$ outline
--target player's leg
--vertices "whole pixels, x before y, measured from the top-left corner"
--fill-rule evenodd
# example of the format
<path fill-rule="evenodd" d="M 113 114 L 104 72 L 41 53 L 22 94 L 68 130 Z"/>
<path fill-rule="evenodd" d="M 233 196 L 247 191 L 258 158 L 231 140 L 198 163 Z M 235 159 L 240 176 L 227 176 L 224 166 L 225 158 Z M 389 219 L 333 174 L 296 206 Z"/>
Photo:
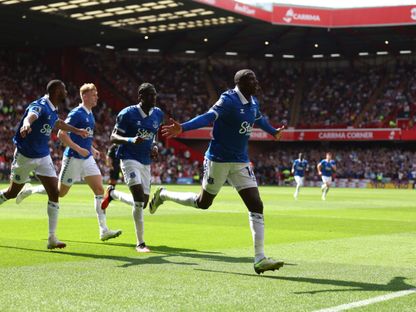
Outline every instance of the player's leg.
<path fill-rule="evenodd" d="M 294 194 L 294 198 L 297 199 L 299 194 L 300 187 L 302 186 L 302 179 L 301 177 L 296 175 L 295 177 L 294 175 L 294 177 L 296 184 L 296 189 Z"/>
<path fill-rule="evenodd" d="M 231 170 L 228 180 L 237 190 L 244 203 L 249 211 L 249 222 L 253 240 L 255 256 L 254 259 L 254 270 L 259 274 L 265 271 L 278 269 L 283 265 L 283 261 L 278 261 L 265 257 L 264 246 L 264 227 L 263 204 L 259 193 L 255 176 L 249 164 L 235 164 Z"/>
<path fill-rule="evenodd" d="M 29 181 L 29 174 L 37 167 L 36 159 L 31 159 L 26 157 L 22 155 L 16 150 L 14 154 L 14 157 L 11 168 L 10 183 L 8 189 L 0 191 L 0 204 L 1 204 L 10 199 L 16 198 L 21 190 L 22 190 L 26 182 Z"/>
<path fill-rule="evenodd" d="M 145 202 L 149 199 L 145 194 L 145 190 L 149 194 L 150 184 L 150 165 L 144 165 L 135 160 L 121 160 L 121 166 L 125 182 L 129 188 L 133 199 L 132 214 L 135 226 L 136 240 L 136 250 L 139 252 L 150 252 L 144 241 L 144 217 L 143 210 L 145 206 Z"/>
<path fill-rule="evenodd" d="M 23 188 L 25 184 L 18 184 L 12 181 L 11 180 L 8 188 L 9 189 L 0 191 L 0 205 L 6 201 L 10 199 L 15 198 L 22 189 Z"/>
<path fill-rule="evenodd" d="M 205 159 L 204 162 L 204 173 L 201 192 L 199 194 L 190 192 L 171 192 L 162 187 L 158 188 L 154 194 L 150 203 L 150 213 L 154 213 L 159 206 L 165 201 L 172 201 L 182 205 L 202 209 L 207 209 L 211 206 L 214 199 L 227 179 L 229 167 L 229 163 L 218 163 Z"/>
<path fill-rule="evenodd" d="M 109 185 L 113 185 L 115 187 L 119 178 L 120 172 L 120 160 L 118 159 L 113 158 L 112 161 L 112 167 L 109 172 L 109 178 L 108 183 Z"/>
<path fill-rule="evenodd" d="M 94 206 L 97 216 L 98 223 L 99 227 L 100 239 L 103 241 L 113 238 L 118 237 L 123 232 L 120 230 L 110 230 L 107 225 L 105 210 L 101 209 L 104 193 L 102 182 L 102 176 L 100 171 L 93 157 L 88 157 L 90 158 L 80 160 L 81 178 L 83 177 L 86 182 L 94 194 Z"/>
<path fill-rule="evenodd" d="M 43 185 L 32 186 L 31 184 L 27 183 L 24 187 L 19 193 L 16 198 L 16 203 L 19 204 L 25 199 L 30 196 L 34 194 L 47 194 L 45 189 Z"/>
<path fill-rule="evenodd" d="M 66 243 L 59 241 L 56 235 L 56 230 L 58 221 L 59 209 L 59 198 L 58 181 L 57 177 L 45 176 L 38 175 L 38 177 L 45 189 L 48 196 L 48 201 L 47 210 L 49 222 L 48 230 L 49 229 L 48 243 L 47 248 L 49 249 L 62 248 L 66 248 Z"/>
<path fill-rule="evenodd" d="M 56 230 L 58 221 L 59 209 L 59 197 L 58 180 L 54 166 L 51 158 L 49 155 L 38 160 L 38 166 L 35 170 L 35 172 L 45 189 L 48 196 L 48 203 L 47 208 L 49 223 L 49 233 L 47 249 L 63 248 L 66 247 L 66 244 L 58 240 L 56 234 Z"/>
<path fill-rule="evenodd" d="M 326 200 L 326 197 L 330 187 L 332 179 L 331 177 L 322 176 L 322 178 L 323 184 L 321 190 L 322 188 L 322 200 Z"/>

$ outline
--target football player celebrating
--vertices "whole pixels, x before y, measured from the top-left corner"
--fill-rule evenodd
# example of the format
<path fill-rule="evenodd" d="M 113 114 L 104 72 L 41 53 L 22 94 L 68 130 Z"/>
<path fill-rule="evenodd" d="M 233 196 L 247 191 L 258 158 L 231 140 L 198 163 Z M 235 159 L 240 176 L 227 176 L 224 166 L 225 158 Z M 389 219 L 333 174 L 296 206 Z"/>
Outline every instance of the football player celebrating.
<path fill-rule="evenodd" d="M 116 190 L 112 184 L 108 186 L 101 208 L 106 209 L 111 200 L 116 199 L 131 205 L 133 208 L 132 213 L 135 225 L 136 239 L 136 252 L 150 252 L 144 240 L 144 223 L 143 210 L 146 206 L 149 199 L 151 176 L 150 165 L 153 159 L 157 158 L 157 148 L 154 142 L 158 131 L 163 121 L 164 114 L 159 108 L 155 107 L 157 95 L 155 87 L 149 83 L 142 83 L 138 89 L 138 96 L 139 104 L 133 105 L 123 109 L 118 115 L 115 127 L 111 136 L 111 143 L 120 145 L 116 153 L 116 157 L 121 160 L 121 168 L 123 173 L 124 179 L 130 190 L 131 195 Z"/>
<path fill-rule="evenodd" d="M 100 152 L 94 148 L 92 144 L 95 125 L 95 120 L 91 109 L 97 105 L 98 97 L 97 87 L 91 83 L 85 83 L 80 88 L 80 95 L 82 102 L 79 106 L 70 111 L 65 122 L 73 126 L 84 128 L 88 130 L 88 137 L 84 138 L 75 133 L 62 130 L 58 131 L 58 136 L 62 142 L 66 145 L 59 178 L 59 197 L 63 197 L 67 194 L 74 182 L 84 179 L 94 193 L 94 207 L 98 218 L 100 240 L 104 241 L 118 236 L 123 232 L 120 230 L 113 231 L 107 227 L 105 211 L 101 209 L 101 203 L 103 199 L 104 191 L 102 184 L 102 176 L 100 171 L 94 158 L 100 158 Z M 36 187 L 32 187 L 26 184 L 22 191 L 17 195 L 16 202 L 19 204 L 22 200 L 35 193 L 46 193 L 45 188 L 41 185 Z"/>
<path fill-rule="evenodd" d="M 263 206 L 258 189 L 257 182 L 248 157 L 248 141 L 254 125 L 256 125 L 279 141 L 283 127 L 278 129 L 273 128 L 260 113 L 259 104 L 255 96 L 257 90 L 259 86 L 255 73 L 247 68 L 236 72 L 234 79 L 236 87 L 223 93 L 215 104 L 208 112 L 182 124 L 172 120 L 170 125 L 162 126 L 162 134 L 170 138 L 178 135 L 183 132 L 203 127 L 213 123 L 213 136 L 205 156 L 202 189 L 199 194 L 191 193 L 172 192 L 160 187 L 155 193 L 150 203 L 150 212 L 154 213 L 158 207 L 165 201 L 173 201 L 180 204 L 201 209 L 208 209 L 226 180 L 235 187 L 249 211 L 249 221 L 255 249 L 254 268 L 255 272 L 259 274 L 269 270 L 276 270 L 283 266 L 283 261 L 274 260 L 265 256 L 264 247 L 264 229 Z"/>
<path fill-rule="evenodd" d="M 67 91 L 64 83 L 60 80 L 51 80 L 46 87 L 47 94 L 35 101 L 29 104 L 25 111 L 23 118 L 20 122 L 13 140 L 16 148 L 12 165 L 9 189 L 5 191 L 0 191 L 0 204 L 10 199 L 15 198 L 29 180 L 30 174 L 33 170 L 41 182 L 48 196 L 48 201 L 47 210 L 49 221 L 49 234 L 47 246 L 48 249 L 62 248 L 66 247 L 65 243 L 58 240 L 56 233 L 59 209 L 59 199 L 58 180 L 55 169 L 50 154 L 50 150 L 48 144 L 53 127 L 66 131 L 70 131 L 83 137 L 87 137 L 89 132 L 85 129 L 80 129 L 70 125 L 58 118 L 57 111 L 58 106 L 63 103 L 67 95 Z"/>

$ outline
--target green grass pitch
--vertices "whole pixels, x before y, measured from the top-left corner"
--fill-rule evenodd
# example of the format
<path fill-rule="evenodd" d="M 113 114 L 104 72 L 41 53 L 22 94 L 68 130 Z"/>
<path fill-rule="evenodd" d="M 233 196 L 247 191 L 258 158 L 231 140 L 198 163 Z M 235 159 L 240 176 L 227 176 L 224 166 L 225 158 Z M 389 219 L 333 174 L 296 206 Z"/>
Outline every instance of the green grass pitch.
<path fill-rule="evenodd" d="M 265 207 L 266 237 L 266 255 L 284 260 L 287 264 L 279 271 L 267 272 L 259 277 L 252 268 L 253 249 L 247 211 L 235 190 L 224 186 L 210 210 L 203 211 L 166 202 L 154 216 L 145 211 L 145 239 L 153 252 L 149 254 L 136 254 L 131 207 L 119 202 L 112 202 L 107 213 L 109 226 L 113 229 L 123 229 L 121 237 L 104 243 L 99 240 L 92 194 L 86 185 L 76 185 L 61 202 L 58 237 L 69 245 L 66 249 L 58 251 L 46 251 L 47 225 L 46 196 L 34 195 L 19 205 L 9 201 L 0 206 L 0 311 L 312 311 L 358 301 L 416 287 L 416 192 L 412 190 L 331 189 L 326 202 L 320 201 L 320 190 L 316 188 L 302 188 L 298 202 L 293 200 L 293 188 L 273 187 L 259 188 Z M 416 293 L 407 296 L 362 307 L 355 311 L 416 311 Z M 168 186 L 170 190 L 199 192 L 199 186 Z M 117 188 L 126 191 L 125 185 Z"/>

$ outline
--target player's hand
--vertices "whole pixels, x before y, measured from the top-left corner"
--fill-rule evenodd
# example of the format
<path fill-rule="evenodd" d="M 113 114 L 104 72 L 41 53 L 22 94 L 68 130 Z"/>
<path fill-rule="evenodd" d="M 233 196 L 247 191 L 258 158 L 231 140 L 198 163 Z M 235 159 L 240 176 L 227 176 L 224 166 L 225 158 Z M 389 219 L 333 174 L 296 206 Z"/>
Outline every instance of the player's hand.
<path fill-rule="evenodd" d="M 107 155 L 106 158 L 106 165 L 109 169 L 113 170 L 114 169 L 113 166 L 113 162 L 112 158 Z"/>
<path fill-rule="evenodd" d="M 100 151 L 96 150 L 98 149 L 92 148 L 92 152 L 93 156 L 95 159 L 99 159 L 101 158 L 101 154 Z"/>
<path fill-rule="evenodd" d="M 318 175 L 321 176 L 322 176 L 322 172 L 318 172 Z"/>
<path fill-rule="evenodd" d="M 20 134 L 22 138 L 25 138 L 32 130 L 30 125 L 23 125 L 20 129 Z"/>
<path fill-rule="evenodd" d="M 84 129 L 78 129 L 76 133 L 75 134 L 79 135 L 83 138 L 85 139 L 86 138 L 90 135 L 89 134 L 88 130 Z"/>
<path fill-rule="evenodd" d="M 152 147 L 151 154 L 151 159 L 155 161 L 158 159 L 158 148 L 156 145 Z"/>
<path fill-rule="evenodd" d="M 170 138 L 175 137 L 181 133 L 182 133 L 182 127 L 180 123 L 171 118 L 170 119 L 171 124 L 163 126 L 161 132 L 164 137 Z"/>
<path fill-rule="evenodd" d="M 276 129 L 277 131 L 275 135 L 274 136 L 275 140 L 277 141 L 281 139 L 282 132 L 285 128 L 284 124 L 282 127 Z"/>
<path fill-rule="evenodd" d="M 131 143 L 134 144 L 139 144 L 143 142 L 144 140 L 144 139 L 138 136 L 137 136 L 135 137 L 134 137 Z"/>
<path fill-rule="evenodd" d="M 90 153 L 87 149 L 83 148 L 79 148 L 81 149 L 77 150 L 78 154 L 79 154 L 83 157 L 85 157 L 89 156 Z"/>

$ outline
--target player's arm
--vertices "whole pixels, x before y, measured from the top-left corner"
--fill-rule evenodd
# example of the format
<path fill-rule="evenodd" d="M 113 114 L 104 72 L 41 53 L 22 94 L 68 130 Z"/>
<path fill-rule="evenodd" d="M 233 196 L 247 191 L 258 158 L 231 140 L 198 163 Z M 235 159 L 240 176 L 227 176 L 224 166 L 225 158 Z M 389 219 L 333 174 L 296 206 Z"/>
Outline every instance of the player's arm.
<path fill-rule="evenodd" d="M 294 172 L 295 162 L 293 162 L 291 170 L 291 173 L 294 174 Z"/>
<path fill-rule="evenodd" d="M 73 150 L 75 151 L 79 154 L 84 157 L 86 157 L 91 153 L 86 149 L 81 147 L 72 140 L 67 132 L 63 130 L 59 130 L 58 133 L 58 138 L 62 141 L 64 145 L 69 147 Z"/>
<path fill-rule="evenodd" d="M 91 146 L 91 150 L 92 154 L 95 159 L 100 159 L 101 157 L 101 152 L 93 146 Z"/>
<path fill-rule="evenodd" d="M 32 125 L 34 121 L 38 119 L 38 115 L 32 112 L 29 112 L 27 116 L 24 119 L 22 125 L 20 129 L 20 135 L 23 139 L 24 138 L 32 131 L 31 126 Z"/>
<path fill-rule="evenodd" d="M 322 174 L 321 169 L 322 165 L 320 162 L 317 166 L 317 170 L 319 175 L 321 176 Z"/>
<path fill-rule="evenodd" d="M 73 126 L 67 123 L 61 119 L 58 119 L 55 125 L 55 127 L 59 129 L 64 131 L 73 133 L 78 135 L 82 137 L 83 138 L 87 138 L 88 136 L 89 135 L 87 130 L 85 129 L 80 129 Z"/>
<path fill-rule="evenodd" d="M 114 129 L 110 138 L 110 142 L 114 144 L 139 144 L 144 141 L 143 139 L 138 136 L 132 137 L 127 137 L 123 135 L 122 131 L 119 130 L 121 129 L 115 128 Z"/>
<path fill-rule="evenodd" d="M 279 127 L 281 128 L 276 128 L 272 127 L 265 117 L 261 115 L 257 117 L 257 118 L 255 121 L 255 125 L 259 127 L 264 131 L 268 133 L 274 137 L 276 141 L 277 140 L 280 140 L 282 132 L 285 128 L 285 126 Z"/>
<path fill-rule="evenodd" d="M 217 114 L 211 110 L 186 122 L 181 124 L 175 120 L 171 118 L 170 119 L 171 124 L 166 125 L 161 128 L 162 135 L 168 138 L 176 137 L 183 132 L 201 128 L 209 125 L 217 119 Z"/>

